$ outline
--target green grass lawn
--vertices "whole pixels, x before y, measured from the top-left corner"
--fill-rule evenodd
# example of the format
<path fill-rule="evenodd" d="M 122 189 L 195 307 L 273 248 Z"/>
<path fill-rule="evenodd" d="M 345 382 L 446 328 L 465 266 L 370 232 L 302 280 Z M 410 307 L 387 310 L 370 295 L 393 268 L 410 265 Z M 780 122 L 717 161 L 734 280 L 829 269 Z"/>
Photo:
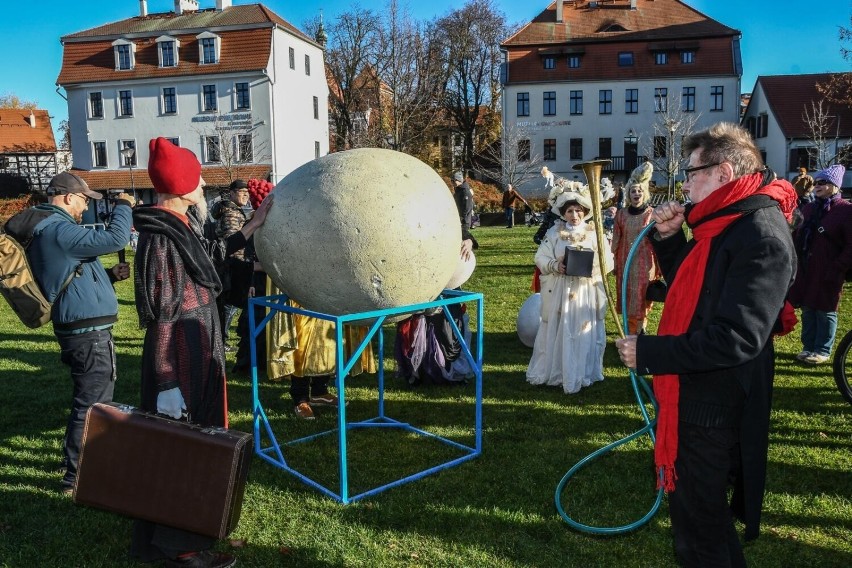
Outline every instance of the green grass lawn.
<path fill-rule="evenodd" d="M 479 458 L 344 507 L 259 458 L 254 458 L 240 523 L 232 538 L 246 541 L 236 552 L 241 566 L 364 567 L 658 567 L 675 565 L 666 505 L 647 525 L 627 535 L 603 537 L 576 532 L 558 517 L 553 492 L 564 473 L 587 454 L 642 427 L 627 375 L 614 350 L 615 324 L 608 322 L 609 342 L 604 363 L 606 380 L 570 396 L 555 388 L 527 385 L 524 373 L 532 350 L 519 343 L 514 329 L 517 310 L 530 293 L 534 229 L 476 228 L 480 246 L 477 271 L 464 288 L 485 293 L 483 453 Z M 117 515 L 76 506 L 58 493 L 60 444 L 70 403 L 70 381 L 50 328 L 32 331 L 23 327 L 0 301 L 0 567 L 119 567 L 136 565 L 127 559 L 131 522 Z M 748 563 L 758 567 L 851 566 L 852 554 L 852 409 L 837 392 L 828 366 L 805 367 L 793 359 L 800 348 L 797 331 L 777 342 L 778 359 L 766 497 L 761 538 L 745 547 Z M 645 436 L 588 465 L 568 486 L 562 500 L 566 510 L 583 523 L 609 526 L 628 523 L 643 516 L 655 500 L 651 445 Z M 411 388 L 393 376 L 392 331 L 386 337 L 386 414 L 469 445 L 473 443 L 474 385 Z M 350 494 L 354 494 L 442 462 L 455 454 L 448 446 L 396 430 L 360 431 L 350 434 Z M 131 281 L 118 283 L 121 317 L 115 331 L 119 373 L 115 400 L 138 404 L 142 332 L 137 327 Z M 335 412 L 323 411 L 313 423 L 294 418 L 285 383 L 261 382 L 261 399 L 280 442 L 335 427 Z M 338 479 L 336 446 L 330 438 L 288 449 L 290 463 L 336 490 Z M 376 376 L 362 375 L 347 382 L 348 416 L 355 421 L 376 415 Z M 232 427 L 251 430 L 251 382 L 247 376 L 228 376 Z M 852 326 L 848 298 L 840 314 L 839 336 Z"/>

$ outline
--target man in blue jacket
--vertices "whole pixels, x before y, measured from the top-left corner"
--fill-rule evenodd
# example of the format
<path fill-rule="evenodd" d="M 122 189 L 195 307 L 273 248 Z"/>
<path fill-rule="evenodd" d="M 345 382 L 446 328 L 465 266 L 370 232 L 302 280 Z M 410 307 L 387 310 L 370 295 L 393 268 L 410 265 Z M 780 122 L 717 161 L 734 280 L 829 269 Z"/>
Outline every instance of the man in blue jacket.
<path fill-rule="evenodd" d="M 71 494 L 76 479 L 78 459 L 86 411 L 93 403 L 112 401 L 116 375 L 114 347 L 111 330 L 118 317 L 118 302 L 112 283 L 129 278 L 129 264 L 120 263 L 106 271 L 98 256 L 123 250 L 130 240 L 132 197 L 124 193 L 119 195 L 109 224 L 105 230 L 93 230 L 79 225 L 91 199 L 100 200 L 102 195 L 90 189 L 84 180 L 70 172 L 63 172 L 52 178 L 47 191 L 50 200 L 25 212 L 36 221 L 27 253 L 33 273 L 47 300 L 51 302 L 54 331 L 61 349 L 61 361 L 70 367 L 73 386 L 73 399 L 63 445 L 65 473 L 60 486 L 63 494 Z"/>

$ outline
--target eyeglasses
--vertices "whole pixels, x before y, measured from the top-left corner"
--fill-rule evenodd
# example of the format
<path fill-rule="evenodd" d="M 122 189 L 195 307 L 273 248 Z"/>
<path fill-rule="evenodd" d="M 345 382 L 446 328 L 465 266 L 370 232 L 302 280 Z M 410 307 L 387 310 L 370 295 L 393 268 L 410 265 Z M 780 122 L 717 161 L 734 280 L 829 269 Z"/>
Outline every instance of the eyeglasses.
<path fill-rule="evenodd" d="M 716 166 L 720 165 L 720 161 L 699 166 L 696 166 L 683 169 L 682 171 L 685 182 L 689 182 L 695 176 L 690 176 L 692 173 L 710 168 Z"/>
<path fill-rule="evenodd" d="M 73 195 L 77 195 L 79 197 L 83 198 L 86 205 L 88 205 L 90 201 L 90 197 L 84 194 L 80 193 L 76 193 Z"/>

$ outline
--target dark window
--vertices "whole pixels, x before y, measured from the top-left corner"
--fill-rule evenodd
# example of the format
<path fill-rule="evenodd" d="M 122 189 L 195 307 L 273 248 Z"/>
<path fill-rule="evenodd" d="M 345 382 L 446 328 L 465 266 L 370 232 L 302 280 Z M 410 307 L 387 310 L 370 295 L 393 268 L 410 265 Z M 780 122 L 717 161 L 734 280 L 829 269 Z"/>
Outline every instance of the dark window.
<path fill-rule="evenodd" d="M 755 117 L 751 116 L 746 119 L 746 123 L 745 127 L 747 131 L 751 134 L 752 138 L 757 138 L 756 121 Z"/>
<path fill-rule="evenodd" d="M 723 100 L 724 86 L 711 86 L 711 100 L 710 111 L 723 111 Z"/>
<path fill-rule="evenodd" d="M 634 62 L 633 57 L 633 52 L 619 52 L 618 57 L 618 66 L 633 66 Z"/>
<path fill-rule="evenodd" d="M 656 65 L 664 65 L 668 63 L 668 52 L 655 52 L 654 56 Z"/>
<path fill-rule="evenodd" d="M 127 70 L 131 69 L 131 45 L 127 44 L 115 46 L 118 54 L 118 70 Z"/>
<path fill-rule="evenodd" d="M 206 162 L 220 162 L 220 140 L 219 136 L 205 136 L 205 144 Z"/>
<path fill-rule="evenodd" d="M 638 95 L 638 89 L 626 89 L 625 94 L 625 114 L 634 114 L 638 113 L 639 98 Z"/>
<path fill-rule="evenodd" d="M 543 59 L 543 63 L 544 69 L 555 69 L 556 65 L 556 60 L 555 56 L 544 56 Z"/>
<path fill-rule="evenodd" d="M 578 90 L 574 90 L 570 92 L 570 106 L 569 110 L 571 115 L 583 115 L 583 91 Z"/>
<path fill-rule="evenodd" d="M 612 90 L 599 90 L 599 114 L 612 114 Z"/>
<path fill-rule="evenodd" d="M 133 166 L 137 166 L 137 154 L 135 151 L 131 157 L 126 157 L 120 151 L 119 155 L 121 156 L 122 165 L 126 167 Z M 120 142 L 121 150 L 129 148 L 135 149 L 135 140 L 123 140 Z"/>
<path fill-rule="evenodd" d="M 517 149 L 519 161 L 529 161 L 531 154 L 531 145 L 529 139 L 518 140 L 518 149 Z"/>
<path fill-rule="evenodd" d="M 814 170 L 817 169 L 816 158 L 816 152 L 814 148 L 798 147 L 790 149 L 789 170 L 791 171 L 801 167 L 804 167 L 810 170 Z"/>
<path fill-rule="evenodd" d="M 556 159 L 556 139 L 544 139 L 544 155 L 543 159 L 546 161 L 552 161 Z"/>
<path fill-rule="evenodd" d="M 203 85 L 203 111 L 208 112 L 212 112 L 217 110 L 217 102 L 216 85 Z"/>
<path fill-rule="evenodd" d="M 667 88 L 655 88 L 654 93 L 654 98 L 655 112 L 667 112 L 668 101 L 668 97 Z"/>
<path fill-rule="evenodd" d="M 132 94 L 130 90 L 119 90 L 119 116 L 133 116 Z"/>
<path fill-rule="evenodd" d="M 663 158 L 667 156 L 667 138 L 664 136 L 653 136 L 653 152 L 654 158 Z"/>
<path fill-rule="evenodd" d="M 237 136 L 238 152 L 238 161 L 243 162 L 251 162 L 253 159 L 253 143 L 251 134 L 242 134 Z"/>
<path fill-rule="evenodd" d="M 166 141 L 167 140 L 176 146 L 180 147 L 179 138 L 177 137 L 166 137 Z"/>
<path fill-rule="evenodd" d="M 315 119 L 319 119 L 319 108 L 318 97 L 314 96 L 313 99 L 313 111 L 314 117 Z"/>
<path fill-rule="evenodd" d="M 762 113 L 758 116 L 757 123 L 757 138 L 762 138 L 767 137 L 768 133 L 768 113 Z"/>
<path fill-rule="evenodd" d="M 306 54 L 305 57 L 305 74 L 309 76 L 311 74 L 310 61 L 310 56 Z"/>
<path fill-rule="evenodd" d="M 571 138 L 569 142 L 569 158 L 572 160 L 582 160 L 583 158 L 582 154 L 583 140 L 582 138 Z"/>
<path fill-rule="evenodd" d="M 107 163 L 106 142 L 99 141 L 101 142 L 93 142 L 94 167 L 99 168 L 103 168 L 107 167 Z"/>
<path fill-rule="evenodd" d="M 567 59 L 568 67 L 571 68 L 580 68 L 580 59 L 581 59 L 579 55 L 569 55 Z"/>
<path fill-rule="evenodd" d="M 202 64 L 213 64 L 217 62 L 216 57 L 215 38 L 201 38 L 202 52 Z"/>
<path fill-rule="evenodd" d="M 315 158 L 319 158 L 320 156 L 320 143 L 319 141 L 315 141 L 314 146 L 315 154 Z"/>
<path fill-rule="evenodd" d="M 517 116 L 522 117 L 529 116 L 530 111 L 529 96 L 529 92 L 519 92 L 517 95 Z"/>
<path fill-rule="evenodd" d="M 93 118 L 103 118 L 103 101 L 101 92 L 94 92 L 89 94 L 90 106 L 90 116 Z"/>
<path fill-rule="evenodd" d="M 612 158 L 611 143 L 611 138 L 599 138 L 599 145 L 598 158 Z"/>
<path fill-rule="evenodd" d="M 250 97 L 249 84 L 246 82 L 235 83 L 236 99 L 236 110 L 245 110 L 250 108 Z"/>
<path fill-rule="evenodd" d="M 556 95 L 555 91 L 547 91 L 543 93 L 543 114 L 546 116 L 552 116 L 556 115 Z"/>
<path fill-rule="evenodd" d="M 289 66 L 291 69 L 295 69 L 295 52 L 294 48 L 290 47 L 289 50 Z"/>
<path fill-rule="evenodd" d="M 163 88 L 163 114 L 173 114 L 177 112 L 176 103 L 176 89 L 172 87 Z"/>
<path fill-rule="evenodd" d="M 162 67 L 171 67 L 175 66 L 175 41 L 160 41 L 161 63 Z"/>
<path fill-rule="evenodd" d="M 690 64 L 694 63 L 695 52 L 691 50 L 686 50 L 681 52 L 681 62 L 684 64 Z"/>
<path fill-rule="evenodd" d="M 682 92 L 682 110 L 685 112 L 695 112 L 695 87 L 683 87 Z"/>

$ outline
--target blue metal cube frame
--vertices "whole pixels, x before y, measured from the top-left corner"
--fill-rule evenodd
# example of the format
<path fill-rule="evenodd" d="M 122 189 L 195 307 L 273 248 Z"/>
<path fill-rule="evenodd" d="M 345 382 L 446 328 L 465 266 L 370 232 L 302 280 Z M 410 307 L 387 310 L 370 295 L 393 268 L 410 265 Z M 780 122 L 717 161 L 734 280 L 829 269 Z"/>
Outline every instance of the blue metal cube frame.
<path fill-rule="evenodd" d="M 255 451 L 260 458 L 286 471 L 322 493 L 344 504 L 350 503 L 457 465 L 480 456 L 482 449 L 482 368 L 484 321 L 483 294 L 458 290 L 444 290 L 437 300 L 387 309 L 337 316 L 296 308 L 287 304 L 288 296 L 280 295 L 253 298 L 249 300 L 248 316 L 252 339 L 257 337 L 277 312 L 298 314 L 334 322 L 336 337 L 336 385 L 339 401 L 337 428 L 279 444 L 272 429 L 260 399 L 258 381 L 256 345 L 251 341 L 251 364 L 253 403 L 253 424 Z M 388 317 L 418 312 L 440 307 L 462 345 L 462 356 L 466 357 L 475 375 L 475 445 L 471 447 L 394 419 L 385 414 L 384 370 L 384 344 L 382 326 Z M 462 456 L 355 495 L 350 495 L 347 450 L 347 431 L 359 428 L 395 428 L 440 441 L 461 451 Z M 346 422 L 346 398 L 344 377 L 348 374 L 373 337 L 377 337 L 378 365 L 378 416 L 359 422 Z M 322 436 L 337 434 L 338 440 L 339 462 L 339 492 L 334 491 L 288 465 L 282 447 L 308 442 Z M 451 316 L 448 306 L 468 302 L 476 303 L 475 355 L 471 350 L 462 333 Z M 348 361 L 344 359 L 343 324 L 370 321 L 368 332 L 363 340 L 353 351 Z M 269 308 L 269 313 L 259 322 L 255 321 L 254 306 Z M 269 445 L 264 447 L 260 428 L 264 429 Z"/>

